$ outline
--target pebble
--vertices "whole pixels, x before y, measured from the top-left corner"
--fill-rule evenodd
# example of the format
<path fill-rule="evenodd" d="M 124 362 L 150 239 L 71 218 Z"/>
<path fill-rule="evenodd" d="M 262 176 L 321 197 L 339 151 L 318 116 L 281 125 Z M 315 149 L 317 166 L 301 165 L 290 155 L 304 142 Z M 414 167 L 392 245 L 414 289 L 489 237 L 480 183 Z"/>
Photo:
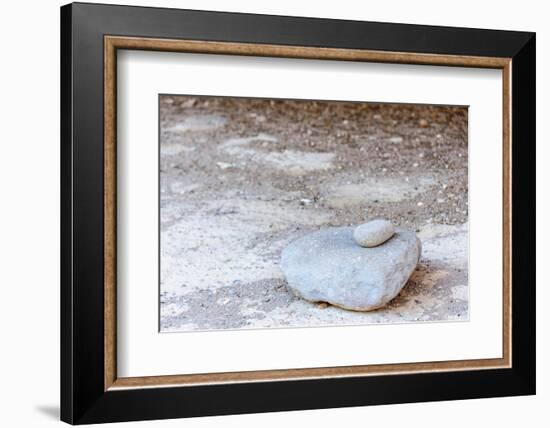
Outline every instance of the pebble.
<path fill-rule="evenodd" d="M 363 247 L 375 247 L 385 242 L 393 236 L 395 232 L 395 229 L 393 225 L 389 220 L 383 219 L 376 219 L 358 226 L 354 229 L 353 236 L 355 242 Z"/>
<path fill-rule="evenodd" d="M 224 170 L 232 167 L 233 165 L 231 163 L 221 162 L 217 162 L 217 165 L 220 169 Z"/>
<path fill-rule="evenodd" d="M 394 136 L 396 137 L 391 137 L 389 140 L 391 143 L 398 144 L 403 142 L 403 138 L 399 136 Z"/>
<path fill-rule="evenodd" d="M 193 98 L 191 98 L 181 103 L 181 107 L 186 108 L 190 108 L 194 107 L 197 102 L 197 100 Z"/>

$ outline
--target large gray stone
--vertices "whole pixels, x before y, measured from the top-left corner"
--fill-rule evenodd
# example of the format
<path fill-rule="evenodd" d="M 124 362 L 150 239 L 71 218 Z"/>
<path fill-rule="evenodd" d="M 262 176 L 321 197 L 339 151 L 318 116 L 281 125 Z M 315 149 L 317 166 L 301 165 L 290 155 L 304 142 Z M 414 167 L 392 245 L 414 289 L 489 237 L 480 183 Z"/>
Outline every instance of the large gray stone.
<path fill-rule="evenodd" d="M 372 310 L 383 306 L 395 297 L 406 283 L 418 263 L 421 252 L 421 243 L 414 232 L 398 228 L 392 238 L 377 247 L 367 248 L 358 245 L 353 239 L 353 227 L 339 227 L 316 231 L 294 241 L 282 251 L 281 266 L 289 286 L 296 294 L 307 300 L 314 302 L 327 302 L 345 309 L 360 311 Z"/>

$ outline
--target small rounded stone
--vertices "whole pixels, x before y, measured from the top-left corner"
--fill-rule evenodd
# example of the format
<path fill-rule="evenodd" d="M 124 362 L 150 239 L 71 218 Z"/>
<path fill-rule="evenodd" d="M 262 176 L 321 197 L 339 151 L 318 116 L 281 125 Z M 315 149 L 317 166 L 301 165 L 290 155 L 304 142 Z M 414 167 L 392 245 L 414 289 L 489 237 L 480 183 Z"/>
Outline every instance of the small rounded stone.
<path fill-rule="evenodd" d="M 376 219 L 360 225 L 355 228 L 353 233 L 353 237 L 356 242 L 363 247 L 374 247 L 380 245 L 385 242 L 393 236 L 395 232 L 395 229 L 393 225 L 389 220 L 381 219 Z"/>

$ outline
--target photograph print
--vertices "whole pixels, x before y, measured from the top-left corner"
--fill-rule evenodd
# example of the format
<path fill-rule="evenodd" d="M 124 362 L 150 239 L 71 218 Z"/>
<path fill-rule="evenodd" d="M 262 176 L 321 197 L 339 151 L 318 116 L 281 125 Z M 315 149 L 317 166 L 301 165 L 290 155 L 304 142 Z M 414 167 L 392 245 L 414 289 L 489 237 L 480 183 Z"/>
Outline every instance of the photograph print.
<path fill-rule="evenodd" d="M 160 332 L 287 328 L 426 322 L 456 322 L 469 320 L 468 255 L 468 107 L 460 106 L 314 100 L 271 99 L 161 94 L 159 100 Z"/>

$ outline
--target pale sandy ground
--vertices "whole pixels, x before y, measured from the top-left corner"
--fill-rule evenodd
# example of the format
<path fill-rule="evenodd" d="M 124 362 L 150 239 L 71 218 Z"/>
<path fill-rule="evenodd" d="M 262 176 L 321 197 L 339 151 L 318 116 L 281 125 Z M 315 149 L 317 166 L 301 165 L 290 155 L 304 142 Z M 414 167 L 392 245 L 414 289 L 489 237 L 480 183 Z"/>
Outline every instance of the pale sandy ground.
<path fill-rule="evenodd" d="M 468 319 L 467 136 L 467 112 L 466 108 L 340 103 L 309 103 L 236 99 L 163 96 L 161 102 L 161 331 L 295 327 L 420 321 L 455 321 Z M 422 257 L 417 269 L 399 296 L 382 309 L 364 313 L 346 311 L 335 307 L 310 303 L 297 298 L 288 290 L 279 266 L 280 251 L 292 240 L 310 231 L 325 227 L 357 224 L 378 216 L 389 218 L 397 225 L 416 230 L 423 244 Z"/>

